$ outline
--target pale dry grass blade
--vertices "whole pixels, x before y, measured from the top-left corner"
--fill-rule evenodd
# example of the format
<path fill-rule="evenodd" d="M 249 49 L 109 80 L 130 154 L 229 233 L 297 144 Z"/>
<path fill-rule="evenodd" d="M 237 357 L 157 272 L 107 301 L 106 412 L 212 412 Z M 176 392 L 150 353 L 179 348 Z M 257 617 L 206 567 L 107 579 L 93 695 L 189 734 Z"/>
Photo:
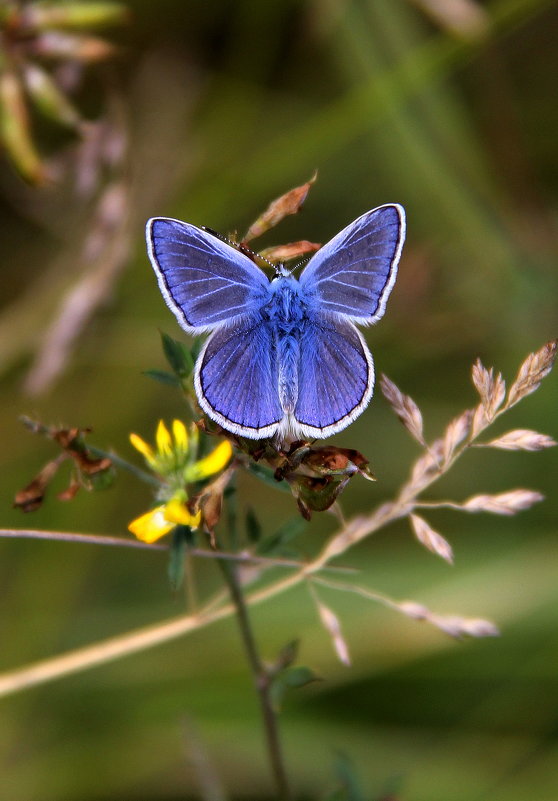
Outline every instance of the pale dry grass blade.
<path fill-rule="evenodd" d="M 472 380 L 480 396 L 486 417 L 491 422 L 494 418 L 497 411 L 503 403 L 505 395 L 505 383 L 500 373 L 495 376 L 492 368 L 488 369 L 484 367 L 478 358 L 472 369 Z"/>
<path fill-rule="evenodd" d="M 441 467 L 444 450 L 444 441 L 440 439 L 434 442 L 415 462 L 412 468 L 410 480 L 404 489 L 406 496 L 415 496 L 436 479 L 443 472 Z"/>
<path fill-rule="evenodd" d="M 508 432 L 497 438 L 480 446 L 485 447 L 492 447 L 505 450 L 514 450 L 536 451 L 555 446 L 558 444 L 551 436 L 543 434 L 527 429 L 517 429 Z"/>
<path fill-rule="evenodd" d="M 316 599 L 318 610 L 322 624 L 330 636 L 332 640 L 335 650 L 340 661 L 348 667 L 351 663 L 347 644 L 342 634 L 339 620 L 332 610 L 320 601 Z"/>
<path fill-rule="evenodd" d="M 415 536 L 420 543 L 431 552 L 439 556 L 450 564 L 453 564 L 453 552 L 451 546 L 444 537 L 434 530 L 427 521 L 418 515 L 414 514 L 410 514 L 409 516 Z"/>
<path fill-rule="evenodd" d="M 443 30 L 447 31 L 464 39 L 477 39 L 487 34 L 490 28 L 490 18 L 486 10 L 475 0 L 412 0 L 413 4 L 420 9 L 428 16 Z"/>
<path fill-rule="evenodd" d="M 398 388 L 386 375 L 382 375 L 380 381 L 380 385 L 382 392 L 392 407 L 397 416 L 410 433 L 421 445 L 426 446 L 423 434 L 423 424 L 422 415 L 417 405 L 411 397 L 401 392 Z"/>
<path fill-rule="evenodd" d="M 193 721 L 188 715 L 183 718 L 183 726 L 185 761 L 195 777 L 200 797 L 204 801 L 229 801 L 223 783 L 206 745 Z"/>
<path fill-rule="evenodd" d="M 106 217 L 109 213 L 113 215 L 113 225 L 108 225 L 106 218 L 98 221 L 103 231 L 104 242 L 102 247 L 99 240 L 93 248 L 98 251 L 95 258 L 86 271 L 63 296 L 54 319 L 43 335 L 41 343 L 24 383 L 24 390 L 34 396 L 46 391 L 64 371 L 81 335 L 95 314 L 110 297 L 117 279 L 126 266 L 131 246 L 128 189 L 122 182 L 109 187 L 100 205 L 100 217 Z"/>
<path fill-rule="evenodd" d="M 313 577 L 313 582 L 334 589 L 345 592 L 353 593 L 368 600 L 379 603 L 388 608 L 401 613 L 414 620 L 428 622 L 453 637 L 458 638 L 465 636 L 479 637 L 498 636 L 499 630 L 492 621 L 480 618 L 472 618 L 455 615 L 444 615 L 433 612 L 423 604 L 410 600 L 399 602 L 385 595 L 368 589 L 358 585 L 351 585 L 317 577 Z"/>
<path fill-rule="evenodd" d="M 435 626 L 452 637 L 460 639 L 464 636 L 469 636 L 478 638 L 499 636 L 499 630 L 491 621 L 480 618 L 470 618 L 454 615 L 439 615 L 430 611 L 426 606 L 413 601 L 406 601 L 394 605 L 397 609 L 407 616 L 418 621 L 423 620 Z"/>
<path fill-rule="evenodd" d="M 450 461 L 456 449 L 463 441 L 467 439 L 470 433 L 474 414 L 473 410 L 468 409 L 451 421 L 446 429 L 443 440 L 443 462 L 446 466 Z"/>
<path fill-rule="evenodd" d="M 489 426 L 491 421 L 488 418 L 486 414 L 484 405 L 481 403 L 474 409 L 471 424 L 471 439 L 475 439 L 483 430 Z"/>
<path fill-rule="evenodd" d="M 451 636 L 459 639 L 465 636 L 469 636 L 478 638 L 499 636 L 499 630 L 491 621 L 480 618 L 466 618 L 459 616 L 441 616 L 433 614 L 429 617 L 429 622 Z"/>
<path fill-rule="evenodd" d="M 516 404 L 519 400 L 537 390 L 541 382 L 550 372 L 555 362 L 558 344 L 558 340 L 552 340 L 546 344 L 539 350 L 529 355 L 522 364 L 520 368 L 517 376 L 509 391 L 507 403 L 507 407 L 509 408 Z"/>
<path fill-rule="evenodd" d="M 486 495 L 482 494 L 474 496 L 463 503 L 460 508 L 468 512 L 488 512 L 501 515 L 510 516 L 529 508 L 536 503 L 544 500 L 544 496 L 540 493 L 535 491 L 524 489 L 517 489 L 494 495 Z"/>

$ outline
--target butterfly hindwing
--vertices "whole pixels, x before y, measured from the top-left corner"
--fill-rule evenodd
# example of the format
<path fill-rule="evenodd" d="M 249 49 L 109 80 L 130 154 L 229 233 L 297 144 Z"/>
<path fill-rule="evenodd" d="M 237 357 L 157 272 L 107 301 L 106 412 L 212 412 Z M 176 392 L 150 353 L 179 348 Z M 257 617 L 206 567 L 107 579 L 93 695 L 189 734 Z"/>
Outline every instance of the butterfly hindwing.
<path fill-rule="evenodd" d="M 269 282 L 264 273 L 243 253 L 212 235 L 190 224 L 168 218 L 154 218 L 148 221 L 146 232 L 149 256 L 157 277 L 162 294 L 183 328 L 192 334 L 209 330 L 239 315 L 257 309 L 266 295 Z"/>
<path fill-rule="evenodd" d="M 294 411 L 296 422 L 306 436 L 325 437 L 344 428 L 363 411 L 372 396 L 374 381 L 374 371 L 372 357 L 360 333 L 350 321 L 342 319 L 338 316 L 324 313 L 313 322 L 308 322 L 301 337 L 300 348 L 300 362 L 298 384 L 298 398 Z"/>
<path fill-rule="evenodd" d="M 397 204 L 388 204 L 367 212 L 345 228 L 315 254 L 301 274 L 300 283 L 307 292 L 316 296 L 323 309 L 346 316 L 359 323 L 374 323 L 383 316 L 388 297 L 395 281 L 397 269 L 405 234 L 405 217 L 403 208 Z"/>
<path fill-rule="evenodd" d="M 208 340 L 197 361 L 195 373 L 195 387 L 201 405 L 209 416 L 225 428 L 239 435 L 257 439 L 273 436 L 284 414 L 278 397 L 278 371 L 272 331 L 258 316 L 245 315 L 234 327 L 224 326 L 213 333 Z"/>

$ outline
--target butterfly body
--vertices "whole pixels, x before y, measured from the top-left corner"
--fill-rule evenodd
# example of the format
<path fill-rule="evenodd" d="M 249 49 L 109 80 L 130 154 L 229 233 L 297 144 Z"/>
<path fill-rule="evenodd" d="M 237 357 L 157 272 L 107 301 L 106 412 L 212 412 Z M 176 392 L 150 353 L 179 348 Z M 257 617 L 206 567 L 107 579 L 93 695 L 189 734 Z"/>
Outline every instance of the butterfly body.
<path fill-rule="evenodd" d="M 156 217 L 148 223 L 147 236 L 149 253 L 163 295 L 183 328 L 193 334 L 212 331 L 195 366 L 194 383 L 200 405 L 212 419 L 233 433 L 256 439 L 274 436 L 283 440 L 301 437 L 324 437 L 345 427 L 363 411 L 373 394 L 374 372 L 372 357 L 355 323 L 373 323 L 382 316 L 395 276 L 404 234 L 404 218 L 401 206 L 387 205 L 361 216 L 314 255 L 298 279 L 280 264 L 271 280 L 244 254 L 205 231 L 180 221 Z"/>

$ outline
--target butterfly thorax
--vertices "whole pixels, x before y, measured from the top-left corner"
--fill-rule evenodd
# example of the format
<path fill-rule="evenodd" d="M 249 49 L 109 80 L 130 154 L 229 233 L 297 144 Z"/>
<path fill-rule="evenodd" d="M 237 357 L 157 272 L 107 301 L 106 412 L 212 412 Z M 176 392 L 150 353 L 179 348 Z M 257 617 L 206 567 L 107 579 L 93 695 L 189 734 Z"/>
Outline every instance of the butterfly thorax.
<path fill-rule="evenodd" d="M 298 325 L 307 315 L 307 307 L 298 280 L 290 275 L 279 275 L 269 283 L 269 300 L 262 309 L 262 313 L 265 319 L 276 325 L 288 327 Z"/>

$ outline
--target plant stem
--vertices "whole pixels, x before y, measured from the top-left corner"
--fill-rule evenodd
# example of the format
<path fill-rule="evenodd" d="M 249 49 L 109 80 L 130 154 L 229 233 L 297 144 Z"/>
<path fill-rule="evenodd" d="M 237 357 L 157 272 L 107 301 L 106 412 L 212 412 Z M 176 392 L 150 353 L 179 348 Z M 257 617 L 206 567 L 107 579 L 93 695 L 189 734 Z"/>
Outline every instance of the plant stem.
<path fill-rule="evenodd" d="M 106 451 L 103 449 L 88 444 L 87 449 L 92 455 L 98 458 L 109 458 L 114 465 L 129 472 L 142 481 L 157 488 L 161 487 L 161 480 L 155 476 L 139 468 L 111 451 Z"/>
<path fill-rule="evenodd" d="M 227 583 L 236 612 L 238 622 L 245 650 L 253 677 L 254 685 L 258 693 L 266 738 L 268 754 L 280 801 L 289 801 L 292 797 L 287 778 L 279 735 L 277 716 L 272 706 L 270 691 L 270 676 L 260 657 L 247 609 L 242 587 L 239 581 L 235 565 L 222 561 L 218 562 Z"/>

